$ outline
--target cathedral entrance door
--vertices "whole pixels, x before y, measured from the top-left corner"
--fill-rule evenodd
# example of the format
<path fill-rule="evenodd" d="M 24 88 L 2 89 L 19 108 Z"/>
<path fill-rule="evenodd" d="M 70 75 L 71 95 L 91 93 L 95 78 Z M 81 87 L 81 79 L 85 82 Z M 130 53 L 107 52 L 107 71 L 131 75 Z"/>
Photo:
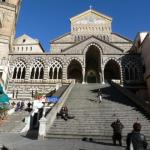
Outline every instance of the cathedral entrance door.
<path fill-rule="evenodd" d="M 85 78 L 87 83 L 99 83 L 100 81 L 100 76 L 99 74 L 101 71 L 100 51 L 95 45 L 91 45 L 93 46 L 90 46 L 86 53 L 86 70 L 85 68 L 86 72 L 86 78 Z"/>
<path fill-rule="evenodd" d="M 96 83 L 97 81 L 96 73 L 93 71 L 89 71 L 87 74 L 87 82 L 90 83 Z"/>
<path fill-rule="evenodd" d="M 120 67 L 118 63 L 114 60 L 110 60 L 106 63 L 104 71 L 104 76 L 106 81 L 115 80 L 120 80 Z"/>
<path fill-rule="evenodd" d="M 76 79 L 74 80 L 78 83 L 82 83 L 83 78 L 82 80 L 83 76 L 82 78 L 82 67 L 80 63 L 76 60 L 72 60 L 69 65 L 67 71 L 67 75 L 68 77 L 66 78 L 71 79 Z"/>

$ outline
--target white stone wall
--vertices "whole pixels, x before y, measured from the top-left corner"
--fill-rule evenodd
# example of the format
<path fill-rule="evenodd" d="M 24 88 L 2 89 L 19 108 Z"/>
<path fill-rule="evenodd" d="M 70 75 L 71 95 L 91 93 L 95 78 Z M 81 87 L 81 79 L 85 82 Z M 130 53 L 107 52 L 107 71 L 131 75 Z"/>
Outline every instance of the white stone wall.
<path fill-rule="evenodd" d="M 13 53 L 43 53 L 43 52 L 40 46 L 38 45 L 40 44 L 29 44 L 31 45 L 27 44 L 23 44 L 19 45 L 14 45 L 13 48 Z"/>
<path fill-rule="evenodd" d="M 143 59 L 143 63 L 145 66 L 145 72 L 146 70 L 145 74 L 145 78 L 148 78 L 146 77 L 150 76 L 150 35 L 148 34 L 142 44 L 141 49 L 140 47 L 141 51 L 141 54 Z"/>
<path fill-rule="evenodd" d="M 15 39 L 13 43 L 12 52 L 15 53 L 43 53 L 44 50 L 43 49 L 38 39 L 34 39 L 29 36 L 24 34 L 24 35 L 21 36 Z"/>

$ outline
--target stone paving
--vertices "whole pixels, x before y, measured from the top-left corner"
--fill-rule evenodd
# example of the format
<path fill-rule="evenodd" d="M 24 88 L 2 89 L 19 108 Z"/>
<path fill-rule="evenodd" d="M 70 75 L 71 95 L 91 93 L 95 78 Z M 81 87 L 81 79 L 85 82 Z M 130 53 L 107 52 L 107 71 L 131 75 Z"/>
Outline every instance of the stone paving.
<path fill-rule="evenodd" d="M 101 143 L 96 143 L 92 142 L 82 141 L 78 139 L 58 139 L 40 140 L 35 140 L 27 139 L 27 138 L 22 136 L 18 134 L 0 134 L 0 144 L 4 144 L 5 146 L 9 148 L 9 150 L 124 150 L 125 148 L 126 147 L 114 146 L 110 143 L 111 144 Z"/>

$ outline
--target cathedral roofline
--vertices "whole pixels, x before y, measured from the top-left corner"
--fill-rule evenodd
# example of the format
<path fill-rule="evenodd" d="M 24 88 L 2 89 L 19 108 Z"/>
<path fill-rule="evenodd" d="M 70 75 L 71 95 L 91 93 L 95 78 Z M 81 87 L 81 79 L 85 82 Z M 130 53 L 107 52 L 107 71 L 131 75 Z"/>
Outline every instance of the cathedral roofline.
<path fill-rule="evenodd" d="M 115 32 L 110 33 L 118 36 L 132 43 L 133 43 L 133 41 L 124 36 L 121 35 Z"/>
<path fill-rule="evenodd" d="M 85 39 L 84 40 L 74 44 L 74 45 L 71 46 L 66 48 L 67 49 L 63 49 L 62 52 L 64 52 L 73 47 L 89 39 L 93 37 L 94 38 L 99 40 L 115 48 L 116 48 L 121 51 L 124 52 L 124 50 L 112 44 L 101 39 L 97 37 L 92 35 L 92 36 L 89 37 Z"/>
<path fill-rule="evenodd" d="M 71 34 L 71 32 L 67 32 L 69 33 L 66 33 L 50 41 L 50 44 L 56 43 L 54 42 L 66 36 Z"/>
<path fill-rule="evenodd" d="M 106 19 L 112 21 L 112 18 L 101 13 L 95 10 L 91 9 L 89 10 L 88 10 L 82 13 L 71 18 L 70 19 L 71 22 L 73 22 L 79 19 L 79 18 L 84 16 L 88 14 L 88 13 L 92 13 L 105 18 Z"/>
<path fill-rule="evenodd" d="M 38 39 L 34 39 L 30 36 L 26 34 L 24 34 L 14 39 L 13 46 L 22 45 L 39 45 L 42 51 L 45 52 L 44 48 L 43 47 Z M 22 39 L 20 40 L 24 39 L 28 39 L 31 41 L 27 43 L 22 43 L 21 41 L 21 44 L 19 40 Z M 19 42 L 18 43 L 18 41 L 19 41 Z"/>

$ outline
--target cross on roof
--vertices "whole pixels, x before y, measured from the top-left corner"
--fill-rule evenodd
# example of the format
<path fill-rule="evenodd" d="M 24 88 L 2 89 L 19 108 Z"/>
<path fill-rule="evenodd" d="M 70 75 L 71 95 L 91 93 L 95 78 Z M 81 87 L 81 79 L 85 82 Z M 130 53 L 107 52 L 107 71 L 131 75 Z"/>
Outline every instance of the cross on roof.
<path fill-rule="evenodd" d="M 93 6 L 91 4 L 89 7 L 91 11 L 93 7 Z"/>

